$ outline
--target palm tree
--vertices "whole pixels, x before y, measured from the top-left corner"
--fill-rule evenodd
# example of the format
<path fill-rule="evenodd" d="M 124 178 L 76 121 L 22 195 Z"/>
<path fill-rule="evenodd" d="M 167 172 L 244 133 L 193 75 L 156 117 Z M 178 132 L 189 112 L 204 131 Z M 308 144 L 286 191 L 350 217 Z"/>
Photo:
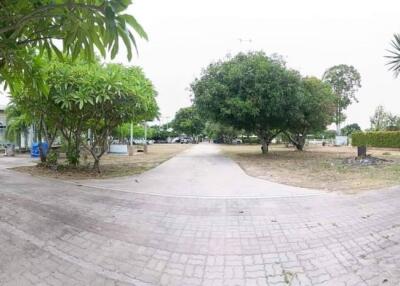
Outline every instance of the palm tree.
<path fill-rule="evenodd" d="M 391 54 L 387 56 L 386 57 L 391 60 L 386 64 L 390 66 L 389 70 L 393 71 L 396 78 L 397 77 L 398 77 L 400 73 L 400 34 L 396 34 L 395 33 L 394 38 L 391 42 L 392 49 L 387 51 Z"/>

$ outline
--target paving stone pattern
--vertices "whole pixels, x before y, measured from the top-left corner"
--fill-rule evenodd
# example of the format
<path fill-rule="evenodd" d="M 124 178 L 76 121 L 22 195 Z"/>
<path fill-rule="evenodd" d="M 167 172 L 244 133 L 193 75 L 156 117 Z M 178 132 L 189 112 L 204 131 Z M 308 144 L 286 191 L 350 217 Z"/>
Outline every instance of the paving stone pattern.
<path fill-rule="evenodd" d="M 325 193 L 321 195 L 253 198 L 217 198 L 152 195 L 70 184 L 24 176 L 0 168 L 0 285 L 186 285 L 227 285 L 231 286 L 298 285 L 400 285 L 400 188 L 394 188 L 386 190 L 366 192 L 361 195 L 341 195 Z"/>

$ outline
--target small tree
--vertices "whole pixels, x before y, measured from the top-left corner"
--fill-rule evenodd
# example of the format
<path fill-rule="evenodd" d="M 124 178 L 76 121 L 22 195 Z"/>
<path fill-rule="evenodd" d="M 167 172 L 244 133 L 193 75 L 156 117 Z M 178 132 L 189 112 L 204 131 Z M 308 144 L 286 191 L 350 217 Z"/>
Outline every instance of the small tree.
<path fill-rule="evenodd" d="M 341 129 L 341 133 L 346 136 L 351 136 L 352 134 L 353 133 L 362 131 L 361 127 L 356 123 L 351 124 L 345 126 L 345 127 Z"/>
<path fill-rule="evenodd" d="M 392 113 L 386 111 L 382 105 L 379 105 L 375 110 L 374 114 L 371 118 L 370 116 L 371 130 L 374 131 L 395 131 L 399 129 L 400 127 L 400 117 L 392 114 Z"/>
<path fill-rule="evenodd" d="M 195 140 L 197 140 L 197 137 L 201 134 L 204 129 L 204 122 L 201 118 L 195 106 L 189 106 L 191 107 L 182 108 L 176 112 L 175 117 L 172 123 L 173 129 L 177 132 L 190 136 Z"/>
<path fill-rule="evenodd" d="M 227 126 L 220 123 L 211 122 L 207 122 L 205 128 L 205 134 L 210 138 L 217 141 L 229 144 L 231 144 L 233 140 L 234 139 L 239 135 L 239 131 L 230 126 Z"/>
<path fill-rule="evenodd" d="M 134 121 L 151 120 L 157 115 L 158 109 L 155 99 L 155 92 L 152 84 L 144 75 L 141 69 L 136 67 L 127 68 L 121 65 L 112 64 L 104 66 L 97 63 L 88 64 L 84 61 L 71 62 L 54 60 L 37 66 L 37 70 L 45 80 L 45 87 L 49 90 L 48 94 L 41 93 L 40 90 L 34 89 L 29 85 L 13 90 L 12 99 L 21 112 L 29 117 L 39 127 L 39 133 L 46 135 L 45 140 L 51 143 L 54 139 L 58 130 L 67 144 L 67 157 L 70 164 L 75 166 L 79 164 L 80 149 L 85 148 L 93 157 L 95 170 L 99 171 L 99 160 L 106 151 L 111 134 L 114 129 L 124 123 Z"/>
<path fill-rule="evenodd" d="M 332 92 L 330 86 L 326 84 L 314 77 L 303 78 L 303 89 L 299 96 L 299 100 L 296 106 L 296 112 L 293 112 L 285 132 L 288 138 L 295 146 L 299 151 L 303 150 L 306 138 L 306 135 L 315 132 L 320 132 L 326 129 L 327 125 L 332 124 L 335 110 L 335 96 Z"/>
<path fill-rule="evenodd" d="M 94 169 L 98 171 L 100 159 L 107 150 L 108 145 L 113 130 L 121 124 L 134 121 L 151 120 L 157 115 L 158 109 L 155 99 L 155 92 L 152 84 L 144 75 L 141 69 L 136 67 L 126 68 L 121 65 L 111 64 L 106 66 L 81 64 L 81 66 L 71 65 L 66 66 L 62 63 L 58 63 L 51 69 L 52 83 L 52 96 L 65 116 L 60 121 L 60 128 L 64 136 L 73 147 L 74 153 L 79 153 L 79 147 L 82 146 L 89 151 L 94 160 Z M 88 140 L 91 144 L 82 144 L 83 134 L 90 129 L 90 136 Z"/>
<path fill-rule="evenodd" d="M 323 81 L 327 83 L 331 86 L 336 97 L 335 123 L 337 128 L 337 135 L 340 135 L 340 125 L 345 119 L 344 111 L 353 101 L 358 102 L 358 101 L 355 95 L 356 91 L 361 87 L 361 77 L 358 71 L 352 66 L 342 64 L 334 66 L 325 71 L 323 77 Z"/>

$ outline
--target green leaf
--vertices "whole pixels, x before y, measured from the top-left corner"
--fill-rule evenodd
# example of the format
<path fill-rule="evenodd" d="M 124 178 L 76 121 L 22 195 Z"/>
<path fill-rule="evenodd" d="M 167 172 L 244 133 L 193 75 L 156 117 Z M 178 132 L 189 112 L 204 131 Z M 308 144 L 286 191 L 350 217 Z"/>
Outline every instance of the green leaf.
<path fill-rule="evenodd" d="M 131 44 L 129 36 L 129 31 L 118 28 L 118 32 L 121 37 L 123 40 L 127 50 L 128 55 L 127 56 L 128 60 L 130 61 L 132 58 Z"/>
<path fill-rule="evenodd" d="M 143 28 L 132 15 L 124 14 L 120 16 L 123 19 L 138 33 L 138 35 L 146 40 L 148 40 L 148 36 L 147 34 Z"/>

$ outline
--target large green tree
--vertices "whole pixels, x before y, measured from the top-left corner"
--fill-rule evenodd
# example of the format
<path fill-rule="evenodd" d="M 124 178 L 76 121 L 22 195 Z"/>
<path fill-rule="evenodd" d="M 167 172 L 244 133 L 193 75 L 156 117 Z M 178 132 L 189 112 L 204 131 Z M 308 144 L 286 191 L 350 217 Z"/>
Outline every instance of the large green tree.
<path fill-rule="evenodd" d="M 195 103 L 206 118 L 235 128 L 256 134 L 262 142 L 262 152 L 266 153 L 271 142 L 287 125 L 292 113 L 297 110 L 298 95 L 301 90 L 301 78 L 298 72 L 288 69 L 281 60 L 269 57 L 262 52 L 251 52 L 246 54 L 241 53 L 234 57 L 211 64 L 202 72 L 201 76 L 192 83 L 191 87 Z"/>
<path fill-rule="evenodd" d="M 51 89 L 50 94 L 64 116 L 59 121 L 64 137 L 68 137 L 70 133 L 74 134 L 72 139 L 76 143 L 83 137 L 78 135 L 84 131 L 89 130 L 90 145 L 79 143 L 90 152 L 94 160 L 94 168 L 98 170 L 101 156 L 107 151 L 108 141 L 114 129 L 123 123 L 135 121 L 152 120 L 159 113 L 155 98 L 156 93 L 152 84 L 145 76 L 141 69 L 137 67 L 125 67 L 121 65 L 111 64 L 104 66 L 98 64 L 68 65 L 57 62 L 49 71 Z"/>
<path fill-rule="evenodd" d="M 295 105 L 297 109 L 296 112 L 292 112 L 287 128 L 285 132 L 288 138 L 295 146 L 299 150 L 303 150 L 307 134 L 320 132 L 325 130 L 327 126 L 333 122 L 335 109 L 335 97 L 329 85 L 314 77 L 305 77 L 302 82 L 303 87 L 301 92 L 298 95 L 298 101 Z"/>
<path fill-rule="evenodd" d="M 353 101 L 358 102 L 358 101 L 355 95 L 356 91 L 361 87 L 361 77 L 358 71 L 352 66 L 341 64 L 332 67 L 326 70 L 323 76 L 323 80 L 331 86 L 336 96 L 335 122 L 337 129 L 337 135 L 340 135 L 340 124 L 345 120 L 345 116 L 344 112 L 346 109 Z"/>
<path fill-rule="evenodd" d="M 13 102 L 25 111 L 30 113 L 34 120 L 48 127 L 41 129 L 44 135 L 47 130 L 57 130 L 66 143 L 68 160 L 73 165 L 78 165 L 81 147 L 85 149 L 94 157 L 94 169 L 99 170 L 100 159 L 105 152 L 114 129 L 124 123 L 129 122 L 138 122 L 144 120 L 151 120 L 159 113 L 155 98 L 156 93 L 152 84 L 145 76 L 142 70 L 137 67 L 126 67 L 114 64 L 102 65 L 96 62 L 90 64 L 82 60 L 76 61 L 63 61 L 53 60 L 42 65 L 40 70 L 45 81 L 46 87 L 49 91 L 48 94 L 36 93 L 35 88 L 31 94 L 31 87 L 24 86 L 21 91 L 13 94 Z"/>
<path fill-rule="evenodd" d="M 132 47 L 136 48 L 135 34 L 147 39 L 145 31 L 132 15 L 124 13 L 132 1 L 128 0 L 1 0 L 0 4 L 0 81 L 5 79 L 12 89 L 16 81 L 22 80 L 38 88 L 44 83 L 38 83 L 39 79 L 30 77 L 33 70 L 31 63 L 38 52 L 46 52 L 50 57 L 54 51 L 61 58 L 65 54 L 76 59 L 82 52 L 88 60 L 94 60 L 96 49 L 104 58 L 108 52 L 112 59 L 116 55 L 119 49 L 120 41 L 126 46 L 129 60 L 132 55 Z"/>
<path fill-rule="evenodd" d="M 197 109 L 194 105 L 189 107 L 181 108 L 176 112 L 175 117 L 172 123 L 172 127 L 176 132 L 186 134 L 184 135 L 191 136 L 195 140 L 203 132 L 205 124 L 202 118 L 201 118 Z"/>

